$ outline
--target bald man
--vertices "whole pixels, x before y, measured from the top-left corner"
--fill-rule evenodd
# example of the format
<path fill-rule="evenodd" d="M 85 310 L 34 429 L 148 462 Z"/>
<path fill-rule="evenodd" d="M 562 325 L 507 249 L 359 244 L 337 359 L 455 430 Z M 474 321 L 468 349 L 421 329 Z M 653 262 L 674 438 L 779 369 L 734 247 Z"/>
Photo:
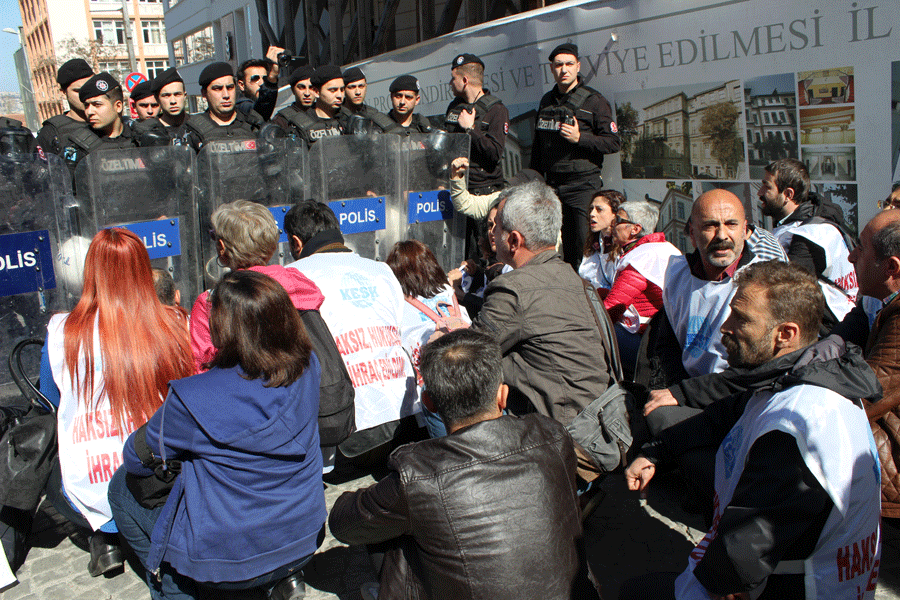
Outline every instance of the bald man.
<path fill-rule="evenodd" d="M 716 189 L 702 194 L 693 205 L 688 231 L 696 250 L 690 255 L 672 257 L 667 268 L 663 290 L 663 307 L 658 316 L 647 349 L 648 365 L 644 364 L 643 382 L 653 391 L 645 407 L 648 425 L 654 435 L 660 430 L 693 414 L 703 408 L 688 398 L 679 403 L 667 389 L 690 377 L 723 371 L 727 366 L 727 354 L 721 340 L 719 329 L 730 313 L 729 304 L 735 292 L 731 280 L 737 271 L 749 264 L 761 261 L 746 242 L 750 234 L 744 208 L 739 198 L 727 190 Z"/>

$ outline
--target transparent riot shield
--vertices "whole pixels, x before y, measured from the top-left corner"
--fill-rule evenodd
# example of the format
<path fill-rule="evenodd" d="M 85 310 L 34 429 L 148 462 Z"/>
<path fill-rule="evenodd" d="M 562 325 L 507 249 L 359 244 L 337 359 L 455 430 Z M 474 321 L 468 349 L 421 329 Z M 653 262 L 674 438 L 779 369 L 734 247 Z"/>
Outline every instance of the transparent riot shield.
<path fill-rule="evenodd" d="M 0 373 L 0 402 L 19 394 L 5 363 L 16 344 L 26 338 L 45 338 L 47 322 L 54 313 L 71 310 L 80 293 L 83 258 L 88 247 L 72 229 L 65 214 L 56 212 L 67 197 L 71 201 L 71 186 L 69 170 L 61 158 L 49 154 L 46 159 L 30 156 L 14 157 L 0 156 L 0 360 L 4 361 Z M 36 352 L 22 357 L 26 373 L 33 377 L 39 373 L 39 356 Z"/>
<path fill-rule="evenodd" d="M 456 158 L 469 156 L 470 137 L 466 134 L 450 134 L 440 130 L 428 134 L 416 134 L 402 140 L 402 185 L 407 203 L 407 220 L 408 226 L 406 238 L 419 240 L 427 245 L 433 252 L 444 270 L 448 271 L 459 266 L 464 257 L 465 216 L 455 214 L 450 194 L 450 164 Z"/>
<path fill-rule="evenodd" d="M 366 258 L 384 260 L 395 242 L 406 239 L 406 199 L 400 196 L 400 137 L 393 135 L 364 134 L 325 138 L 314 143 L 310 150 L 310 189 L 312 198 L 329 205 L 337 217 L 347 245 Z"/>
<path fill-rule="evenodd" d="M 143 240 L 150 256 L 152 266 L 170 273 L 181 294 L 181 304 L 189 309 L 201 290 L 201 274 L 198 254 L 199 236 L 195 190 L 196 159 L 190 148 L 181 146 L 162 146 L 121 150 L 103 150 L 92 153 L 79 164 L 76 173 L 78 184 L 78 226 L 81 235 L 89 240 L 101 229 L 116 226 L 130 230 Z"/>
<path fill-rule="evenodd" d="M 266 205 L 273 214 L 281 232 L 278 247 L 271 261 L 274 265 L 292 263 L 286 236 L 283 230 L 284 214 L 298 201 L 308 197 L 308 158 L 305 143 L 266 134 L 268 130 L 257 140 L 208 142 L 198 155 L 198 199 L 201 230 L 211 230 L 210 216 L 221 205 L 238 200 L 249 200 Z M 210 236 L 203 236 L 201 243 L 201 257 L 207 287 L 211 287 L 223 275 L 223 268 L 217 261 L 215 243 Z"/>

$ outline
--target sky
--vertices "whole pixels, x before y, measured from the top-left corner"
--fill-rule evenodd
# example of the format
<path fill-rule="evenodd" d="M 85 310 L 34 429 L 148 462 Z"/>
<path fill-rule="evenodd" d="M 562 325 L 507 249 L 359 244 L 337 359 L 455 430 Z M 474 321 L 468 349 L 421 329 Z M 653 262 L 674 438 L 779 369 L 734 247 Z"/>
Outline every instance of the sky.
<path fill-rule="evenodd" d="M 0 31 L 0 91 L 20 92 L 19 88 L 13 55 L 20 46 L 18 36 Z M 17 30 L 22 23 L 21 14 L 17 0 L 0 0 L 0 29 L 9 28 Z"/>

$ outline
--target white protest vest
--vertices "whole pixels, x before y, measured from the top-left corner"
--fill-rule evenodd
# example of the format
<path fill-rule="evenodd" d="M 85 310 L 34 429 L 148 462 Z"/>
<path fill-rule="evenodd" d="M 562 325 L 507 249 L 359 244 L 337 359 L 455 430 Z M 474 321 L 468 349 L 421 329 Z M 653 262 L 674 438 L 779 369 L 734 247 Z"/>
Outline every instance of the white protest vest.
<path fill-rule="evenodd" d="M 325 298 L 320 311 L 333 336 L 350 375 L 355 391 L 355 419 L 357 430 L 364 430 L 420 412 L 414 381 L 415 376 L 410 360 L 403 348 L 401 335 L 405 303 L 399 282 L 386 264 L 363 258 L 351 252 L 313 254 L 287 266 L 298 269 L 319 287 Z"/>
<path fill-rule="evenodd" d="M 100 347 L 99 332 L 95 323 L 93 346 L 94 366 L 94 395 L 90 400 L 79 398 L 77 390 L 73 388 L 69 370 L 65 366 L 63 328 L 68 314 L 54 316 L 48 325 L 47 350 L 54 381 L 61 392 L 58 412 L 58 433 L 59 456 L 63 488 L 73 504 L 95 531 L 112 518 L 107 496 L 109 480 L 121 464 L 124 441 L 134 428 L 130 423 L 127 430 L 120 433 L 115 425 L 107 398 L 101 391 L 103 387 L 103 358 Z M 79 373 L 84 375 L 84 363 L 82 355 L 79 359 Z"/>
<path fill-rule="evenodd" d="M 408 302 L 404 302 L 403 321 L 401 327 L 402 343 L 405 350 L 411 358 L 417 374 L 417 386 L 420 397 L 423 383 L 418 371 L 421 349 L 436 330 L 436 322 Z M 449 313 L 439 305 L 443 304 L 453 305 L 454 290 L 448 285 L 442 292 L 431 298 L 418 297 L 418 300 L 437 313 L 445 316 Z M 459 309 L 461 318 L 470 324 L 471 322 L 466 308 L 460 305 Z"/>
<path fill-rule="evenodd" d="M 777 572 L 804 573 L 806 600 L 874 599 L 880 558 L 880 465 L 871 431 L 863 410 L 835 392 L 813 385 L 799 385 L 774 394 L 769 390 L 757 392 L 749 401 L 743 414 L 719 447 L 716 458 L 714 517 L 712 528 L 690 555 L 688 568 L 676 580 L 676 597 L 680 600 L 707 600 L 710 596 L 692 573 L 716 534 L 723 509 L 730 503 L 751 446 L 762 435 L 775 430 L 790 434 L 795 438 L 804 462 L 832 499 L 834 506 L 812 554 L 804 561 L 789 561 Z M 751 598 L 757 598 L 764 591 L 764 585 L 751 592 Z"/>
<path fill-rule="evenodd" d="M 609 255 L 608 253 L 595 252 L 583 258 L 578 270 L 579 276 L 592 284 L 595 289 L 611 289 L 616 275 L 616 261 L 608 261 Z"/>
<path fill-rule="evenodd" d="M 682 363 L 688 374 L 694 376 L 722 371 L 727 367 L 726 352 L 721 341 L 720 328 L 730 313 L 730 302 L 737 290 L 730 277 L 720 281 L 709 281 L 697 278 L 691 272 L 685 256 L 674 256 L 670 260 L 665 277 L 665 283 L 662 287 L 664 307 L 677 338 L 682 346 Z M 760 260 L 756 256 L 749 264 Z"/>
<path fill-rule="evenodd" d="M 853 307 L 858 293 L 857 278 L 853 264 L 849 262 L 849 251 L 840 231 L 835 225 L 828 223 L 811 223 L 793 222 L 776 228 L 774 232 L 786 253 L 795 235 L 802 237 L 823 249 L 827 264 L 821 275 L 835 284 L 831 285 L 820 279 L 819 283 L 829 308 L 840 322 Z"/>
<path fill-rule="evenodd" d="M 680 250 L 666 240 L 662 242 L 650 242 L 639 245 L 623 255 L 616 262 L 616 275 L 629 266 L 633 268 L 649 282 L 661 288 L 664 288 L 666 270 L 671 257 L 681 254 Z M 638 333 L 641 326 L 649 322 L 651 317 L 642 317 L 633 305 L 629 305 L 624 313 L 620 322 L 629 333 Z"/>

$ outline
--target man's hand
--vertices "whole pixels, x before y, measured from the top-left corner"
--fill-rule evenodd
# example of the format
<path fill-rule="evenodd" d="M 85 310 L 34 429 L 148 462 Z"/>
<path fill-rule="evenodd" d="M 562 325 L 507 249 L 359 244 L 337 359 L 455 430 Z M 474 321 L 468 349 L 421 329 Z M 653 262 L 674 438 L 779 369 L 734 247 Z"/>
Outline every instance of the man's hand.
<path fill-rule="evenodd" d="M 475 112 L 474 108 L 470 111 L 466 110 L 462 110 L 460 114 L 458 119 L 458 123 L 460 127 L 466 130 L 472 129 L 474 127 L 475 119 Z"/>
<path fill-rule="evenodd" d="M 580 132 L 577 119 L 573 118 L 574 124 L 572 125 L 563 123 L 560 127 L 560 133 L 563 138 L 573 143 L 577 143 L 580 139 Z"/>
<path fill-rule="evenodd" d="M 277 84 L 280 70 L 278 62 L 278 55 L 284 52 L 286 49 L 275 46 L 270 46 L 266 53 L 266 58 L 270 60 L 274 64 L 270 65 L 267 77 L 270 83 Z"/>
<path fill-rule="evenodd" d="M 469 159 L 464 157 L 455 158 L 451 163 L 451 179 L 457 180 L 464 179 L 467 170 L 469 166 Z"/>
<path fill-rule="evenodd" d="M 653 410 L 662 406 L 677 406 L 678 402 L 668 389 L 651 390 L 650 393 L 649 398 L 644 407 L 643 414 L 645 417 L 650 414 Z"/>
<path fill-rule="evenodd" d="M 646 497 L 645 489 L 655 474 L 655 465 L 644 457 L 638 457 L 629 465 L 625 471 L 625 477 L 629 489 L 633 491 L 640 491 L 642 499 Z"/>

